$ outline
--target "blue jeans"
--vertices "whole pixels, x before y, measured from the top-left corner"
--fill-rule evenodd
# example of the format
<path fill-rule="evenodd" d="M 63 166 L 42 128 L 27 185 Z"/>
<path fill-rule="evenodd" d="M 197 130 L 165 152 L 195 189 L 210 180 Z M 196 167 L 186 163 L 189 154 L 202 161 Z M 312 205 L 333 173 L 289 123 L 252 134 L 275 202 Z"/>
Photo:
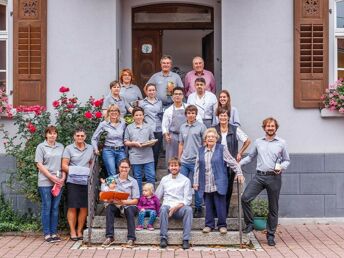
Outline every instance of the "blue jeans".
<path fill-rule="evenodd" d="M 191 186 L 193 184 L 193 180 L 195 164 L 193 163 L 181 163 L 180 173 L 185 176 L 189 178 L 191 182 Z M 197 190 L 196 192 L 195 190 L 195 208 L 197 209 L 201 209 L 202 207 L 202 197 L 201 199 L 199 195 Z"/>
<path fill-rule="evenodd" d="M 148 183 L 152 183 L 154 187 L 155 181 L 155 175 L 154 162 L 148 162 L 150 163 L 140 164 L 132 164 L 133 175 L 136 180 L 137 180 L 140 192 L 140 195 L 142 195 L 142 179 L 143 171 L 144 171 L 147 182 Z"/>
<path fill-rule="evenodd" d="M 144 219 L 147 215 L 149 218 L 148 225 L 153 225 L 155 221 L 157 216 L 157 212 L 154 210 L 147 210 L 143 211 L 139 211 L 138 220 L 138 225 L 139 225 L 143 226 L 144 224 Z"/>
<path fill-rule="evenodd" d="M 126 158 L 125 149 L 124 147 L 120 147 L 119 151 L 109 147 L 104 147 L 102 153 L 102 158 L 107 172 L 107 176 L 115 175 L 116 174 L 116 170 L 118 166 L 120 160 Z"/>
<path fill-rule="evenodd" d="M 62 194 L 63 187 L 61 190 L 58 196 L 54 197 L 51 193 L 52 186 L 47 186 L 49 187 L 39 187 L 39 191 L 41 198 L 42 202 L 41 209 L 41 215 L 43 230 L 44 235 L 50 235 L 57 234 L 58 219 L 59 211 L 59 205 Z"/>

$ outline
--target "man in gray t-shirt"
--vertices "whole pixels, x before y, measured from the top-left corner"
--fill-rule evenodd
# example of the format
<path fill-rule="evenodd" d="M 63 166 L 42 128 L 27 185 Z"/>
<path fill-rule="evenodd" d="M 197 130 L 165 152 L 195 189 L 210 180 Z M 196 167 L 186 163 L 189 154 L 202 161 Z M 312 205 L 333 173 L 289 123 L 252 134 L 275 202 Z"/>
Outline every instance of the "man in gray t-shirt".
<path fill-rule="evenodd" d="M 173 61 L 172 62 L 172 57 L 168 55 L 164 55 L 160 60 L 161 67 L 161 71 L 152 75 L 152 76 L 147 83 L 152 83 L 156 85 L 157 91 L 157 97 L 162 101 L 163 105 L 165 108 L 169 106 L 173 103 L 171 96 L 172 96 L 172 91 L 174 87 L 184 87 L 182 81 L 180 77 L 177 73 L 171 72 L 172 65 Z"/>

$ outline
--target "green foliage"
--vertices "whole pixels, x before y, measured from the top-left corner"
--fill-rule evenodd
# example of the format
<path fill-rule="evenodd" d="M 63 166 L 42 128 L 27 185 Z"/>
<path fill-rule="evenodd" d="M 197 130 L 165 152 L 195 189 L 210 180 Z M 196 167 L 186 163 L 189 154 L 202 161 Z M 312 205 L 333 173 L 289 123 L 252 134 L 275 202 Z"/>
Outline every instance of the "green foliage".
<path fill-rule="evenodd" d="M 268 206 L 268 201 L 265 199 L 257 198 L 251 202 L 252 212 L 253 210 L 254 217 L 262 217 L 267 218 L 268 216 L 268 211 L 269 213 Z"/>
<path fill-rule="evenodd" d="M 4 128 L 0 129 L 3 135 L 3 139 L 5 147 L 6 153 L 16 158 L 16 170 L 14 176 L 11 181 L 20 183 L 15 185 L 14 189 L 24 194 L 30 200 L 37 203 L 40 199 L 37 186 L 38 174 L 36 165 L 34 161 L 35 157 L 35 153 L 37 145 L 45 140 L 45 130 L 47 126 L 51 124 L 51 114 L 46 111 L 44 107 L 36 106 L 31 106 L 27 107 L 21 106 L 17 108 L 13 118 L 14 124 L 17 130 L 13 132 L 6 131 Z M 59 90 L 61 94 L 60 98 L 52 103 L 55 111 L 55 125 L 58 131 L 58 136 L 57 141 L 66 146 L 73 142 L 73 133 L 76 127 L 82 127 L 85 131 L 87 135 L 86 141 L 90 143 L 91 137 L 102 118 L 101 108 L 103 103 L 103 99 L 96 100 L 92 97 L 84 104 L 80 103 L 77 97 L 68 97 L 69 88 L 62 86 Z M 62 198 L 61 203 L 64 203 Z"/>
<path fill-rule="evenodd" d="M 40 230 L 40 223 L 38 219 L 31 214 L 28 214 L 21 216 L 15 213 L 12 208 L 9 202 L 5 200 L 4 200 L 3 196 L 0 195 L 0 232 L 17 231 L 25 232 L 30 231 L 36 231 Z"/>

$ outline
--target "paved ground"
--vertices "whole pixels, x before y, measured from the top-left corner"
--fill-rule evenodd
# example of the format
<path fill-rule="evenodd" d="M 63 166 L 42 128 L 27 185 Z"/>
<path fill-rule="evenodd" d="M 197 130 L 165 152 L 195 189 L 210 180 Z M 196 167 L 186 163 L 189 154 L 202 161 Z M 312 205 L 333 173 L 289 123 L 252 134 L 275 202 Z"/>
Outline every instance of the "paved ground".
<path fill-rule="evenodd" d="M 256 232 L 255 234 L 260 243 L 261 247 L 256 250 L 220 249 L 214 250 L 206 248 L 202 250 L 198 248 L 195 250 L 184 251 L 180 249 L 160 250 L 156 248 L 150 249 L 144 248 L 129 249 L 117 247 L 106 249 L 92 247 L 90 248 L 83 247 L 75 249 L 76 247 L 75 243 L 66 239 L 60 243 L 52 244 L 45 243 L 42 237 L 4 236 L 0 236 L 0 257 L 103 257 L 126 258 L 143 258 L 147 257 L 156 258 L 172 258 L 176 257 L 181 258 L 217 258 L 240 257 L 328 257 L 344 257 L 344 224 L 339 225 L 308 225 L 280 226 L 278 230 L 276 247 L 271 247 L 267 246 L 264 233 Z"/>

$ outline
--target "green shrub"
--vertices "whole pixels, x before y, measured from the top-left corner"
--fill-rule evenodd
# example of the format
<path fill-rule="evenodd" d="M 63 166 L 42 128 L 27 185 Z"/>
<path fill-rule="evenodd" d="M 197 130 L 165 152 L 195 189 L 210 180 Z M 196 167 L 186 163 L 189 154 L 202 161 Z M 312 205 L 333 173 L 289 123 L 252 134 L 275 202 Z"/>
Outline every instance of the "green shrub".
<path fill-rule="evenodd" d="M 268 208 L 268 201 L 265 199 L 259 198 L 257 198 L 251 202 L 252 212 L 253 210 L 254 217 L 262 217 L 267 218 L 268 216 L 269 211 Z"/>

